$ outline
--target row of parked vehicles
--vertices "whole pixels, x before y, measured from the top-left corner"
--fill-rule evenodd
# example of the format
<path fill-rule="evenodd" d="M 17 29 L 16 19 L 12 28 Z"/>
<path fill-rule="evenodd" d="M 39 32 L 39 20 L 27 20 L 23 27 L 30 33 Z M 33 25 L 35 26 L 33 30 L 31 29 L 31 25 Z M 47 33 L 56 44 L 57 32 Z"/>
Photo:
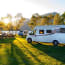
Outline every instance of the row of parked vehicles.
<path fill-rule="evenodd" d="M 18 35 L 23 36 L 27 36 L 28 32 L 29 31 L 25 30 L 23 31 L 19 31 Z"/>
<path fill-rule="evenodd" d="M 25 30 L 26 31 L 19 31 L 18 35 L 25 36 L 27 36 L 26 39 L 28 43 L 32 43 L 33 41 L 38 42 L 42 42 L 53 43 L 54 45 L 58 45 L 59 43 L 64 44 L 65 42 L 65 25 L 47 25 L 49 26 L 45 25 L 47 26 L 36 26 L 33 31 L 29 31 L 29 32 Z M 0 38 L 1 36 L 8 37 L 14 37 L 15 35 L 11 33 L 0 33 Z"/>
<path fill-rule="evenodd" d="M 0 32 L 0 38 L 3 37 L 14 37 L 15 35 L 11 33 L 7 32 L 9 33 L 3 32 L 5 33 Z"/>
<path fill-rule="evenodd" d="M 45 25 L 47 26 L 36 26 L 33 31 L 29 31 L 27 37 L 26 38 L 28 43 L 32 43 L 32 41 L 38 42 L 42 42 L 53 43 L 54 45 L 58 45 L 59 43 L 64 44 L 65 42 L 65 25 L 47 25 L 49 26 Z"/>

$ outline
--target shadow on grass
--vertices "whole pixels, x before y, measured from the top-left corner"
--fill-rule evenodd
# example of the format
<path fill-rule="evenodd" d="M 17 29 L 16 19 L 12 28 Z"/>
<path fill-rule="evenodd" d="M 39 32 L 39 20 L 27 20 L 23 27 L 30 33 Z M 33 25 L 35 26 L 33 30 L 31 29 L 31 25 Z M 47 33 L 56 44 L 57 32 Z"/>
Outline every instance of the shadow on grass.
<path fill-rule="evenodd" d="M 57 47 L 45 45 L 39 44 L 32 45 L 34 44 L 31 45 L 38 49 L 42 51 L 43 52 L 44 52 L 48 55 L 64 63 L 65 63 L 65 47 L 55 46 Z"/>
<path fill-rule="evenodd" d="M 6 50 L 4 51 L 3 52 L 5 52 L 6 51 L 7 56 L 6 54 L 7 57 L 6 60 L 8 59 L 8 65 L 18 65 L 18 63 L 15 56 L 13 54 L 13 40 L 14 42 L 15 38 L 10 38 L 8 39 L 9 38 L 0 40 L 0 50 L 2 48 Z M 1 53 L 2 53 L 2 52 L 1 52 Z"/>
<path fill-rule="evenodd" d="M 18 65 L 18 62 L 15 56 L 14 57 L 14 53 L 13 46 L 11 44 L 11 49 L 10 50 L 8 49 L 5 51 L 9 54 L 7 54 L 9 63 L 9 65 Z"/>
<path fill-rule="evenodd" d="M 3 39 L 3 40 L 0 40 L 0 44 L 7 44 L 8 45 L 8 42 L 10 44 L 10 48 L 8 48 L 6 47 L 7 57 L 8 57 L 8 65 L 19 65 L 19 64 L 21 65 L 24 64 L 24 65 L 34 65 L 34 63 L 30 60 L 30 58 L 25 55 L 24 52 L 20 48 L 13 44 L 14 39 L 15 40 L 15 38 L 10 38 L 10 39 Z M 23 61 L 23 63 L 21 63 L 21 64 L 19 63 L 19 59 L 17 59 L 17 56 L 19 56 L 21 61 Z M 16 52 L 16 55 L 15 55 Z M 18 55 L 16 56 L 16 55 Z"/>
<path fill-rule="evenodd" d="M 17 62 L 20 60 L 18 59 L 16 59 L 16 57 L 14 53 L 16 53 L 16 55 L 20 57 L 21 61 L 23 61 L 22 65 L 24 63 L 26 65 L 34 65 L 34 64 L 31 60 L 30 62 L 30 58 L 26 56 L 22 50 L 15 45 L 13 43 L 13 47 L 12 45 L 13 49 L 12 48 L 10 56 L 12 59 L 10 65 L 19 65 L 21 63 Z M 14 58 L 14 62 L 13 60 Z M 14 49 L 15 49 L 15 50 L 14 51 Z"/>
<path fill-rule="evenodd" d="M 11 43 L 16 39 L 14 38 L 6 38 L 4 39 L 0 39 L 0 44 L 3 43 Z"/>
<path fill-rule="evenodd" d="M 46 64 L 42 62 L 30 51 L 29 50 L 29 49 L 23 45 L 23 43 L 19 40 L 17 38 L 18 42 L 22 44 L 24 48 L 26 48 L 26 49 L 35 59 L 36 60 L 41 64 L 39 65 L 43 65 Z"/>

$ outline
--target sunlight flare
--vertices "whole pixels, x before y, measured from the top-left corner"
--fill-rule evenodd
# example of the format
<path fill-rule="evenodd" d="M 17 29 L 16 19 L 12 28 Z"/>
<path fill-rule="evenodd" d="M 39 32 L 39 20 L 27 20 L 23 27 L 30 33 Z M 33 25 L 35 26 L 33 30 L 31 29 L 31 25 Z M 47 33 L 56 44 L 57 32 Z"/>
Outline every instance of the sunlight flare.
<path fill-rule="evenodd" d="M 4 19 L 4 23 L 7 24 L 9 23 L 9 20 L 8 19 Z"/>

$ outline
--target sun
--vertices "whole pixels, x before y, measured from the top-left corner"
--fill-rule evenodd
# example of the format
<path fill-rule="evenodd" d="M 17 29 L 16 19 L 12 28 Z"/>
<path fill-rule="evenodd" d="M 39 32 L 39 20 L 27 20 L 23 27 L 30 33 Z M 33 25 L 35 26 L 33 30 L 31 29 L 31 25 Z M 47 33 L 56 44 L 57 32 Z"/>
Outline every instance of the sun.
<path fill-rule="evenodd" d="M 9 23 L 9 19 L 4 19 L 4 23 L 7 24 Z"/>

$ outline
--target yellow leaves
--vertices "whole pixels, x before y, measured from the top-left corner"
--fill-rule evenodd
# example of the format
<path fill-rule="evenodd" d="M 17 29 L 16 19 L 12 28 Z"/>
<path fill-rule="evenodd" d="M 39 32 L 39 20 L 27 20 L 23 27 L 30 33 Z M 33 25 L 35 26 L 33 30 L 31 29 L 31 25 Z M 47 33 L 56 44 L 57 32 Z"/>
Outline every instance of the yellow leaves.
<path fill-rule="evenodd" d="M 17 30 L 15 25 L 13 28 L 15 30 Z"/>
<path fill-rule="evenodd" d="M 47 15 L 49 16 L 44 16 L 42 17 L 39 15 L 36 14 L 32 16 L 30 20 L 31 20 L 31 23 L 34 23 L 29 25 L 33 28 L 38 25 L 57 25 L 64 24 L 63 20 L 62 20 L 60 15 L 58 14 L 55 15 L 51 14 Z"/>
<path fill-rule="evenodd" d="M 48 25 L 48 21 L 50 21 L 46 18 L 43 18 L 41 21 L 40 25 Z"/>
<path fill-rule="evenodd" d="M 40 19 L 41 19 L 40 15 L 38 15 L 37 13 L 33 15 L 32 16 L 30 20 L 30 23 L 27 24 L 31 27 L 32 30 L 35 26 L 39 25 Z"/>
<path fill-rule="evenodd" d="M 0 27 L 4 27 L 5 26 L 4 22 L 1 22 L 0 20 Z"/>
<path fill-rule="evenodd" d="M 42 19 L 40 25 L 45 25 L 46 23 L 46 19 Z"/>
<path fill-rule="evenodd" d="M 54 20 L 53 25 L 59 25 L 60 23 L 60 16 L 61 15 L 57 14 L 54 16 Z"/>

